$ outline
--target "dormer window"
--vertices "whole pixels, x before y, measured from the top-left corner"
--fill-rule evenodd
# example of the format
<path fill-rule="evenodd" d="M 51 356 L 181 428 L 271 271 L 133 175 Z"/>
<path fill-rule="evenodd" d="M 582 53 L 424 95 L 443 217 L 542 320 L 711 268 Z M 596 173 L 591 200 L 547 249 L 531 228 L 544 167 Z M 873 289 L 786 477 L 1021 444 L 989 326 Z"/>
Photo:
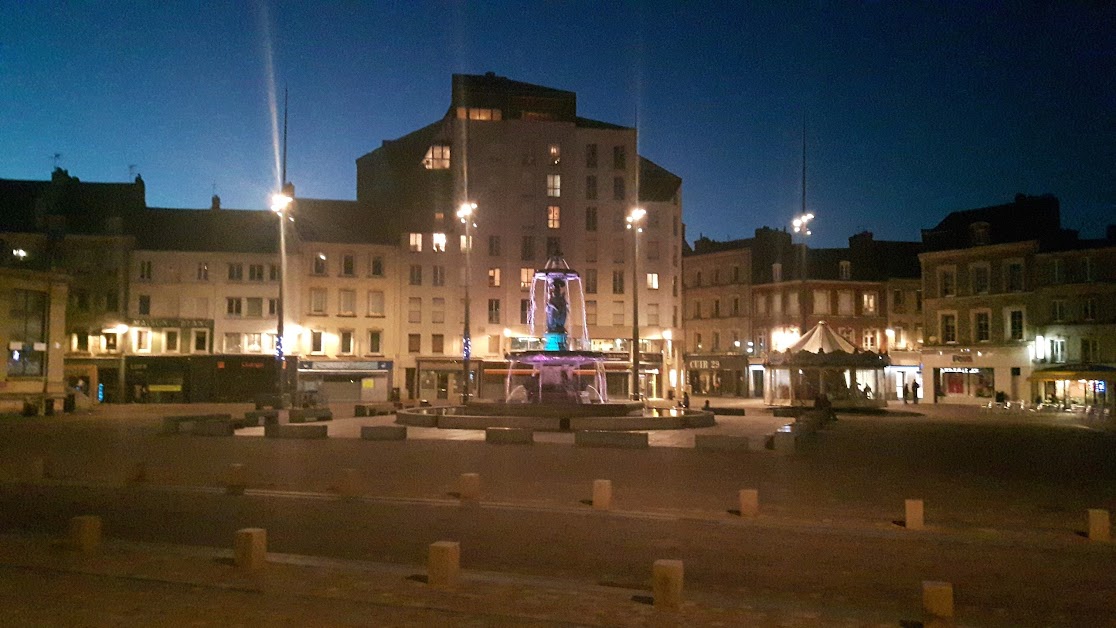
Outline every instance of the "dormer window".
<path fill-rule="evenodd" d="M 986 245 L 989 243 L 990 235 L 990 223 L 981 221 L 977 222 L 971 223 L 969 227 L 970 231 L 971 242 L 973 246 Z"/>
<path fill-rule="evenodd" d="M 851 262 L 847 261 L 839 261 L 839 278 L 842 280 L 851 280 Z"/>
<path fill-rule="evenodd" d="M 449 169 L 450 165 L 450 146 L 445 144 L 435 144 L 430 146 L 423 159 L 423 166 L 429 170 Z"/>

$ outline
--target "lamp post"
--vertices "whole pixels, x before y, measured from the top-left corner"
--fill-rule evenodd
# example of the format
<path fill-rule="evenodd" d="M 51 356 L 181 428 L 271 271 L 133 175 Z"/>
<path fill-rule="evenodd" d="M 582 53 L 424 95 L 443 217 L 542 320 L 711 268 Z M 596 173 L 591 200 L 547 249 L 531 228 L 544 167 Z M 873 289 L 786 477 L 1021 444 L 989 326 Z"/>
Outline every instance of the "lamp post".
<path fill-rule="evenodd" d="M 277 327 L 275 353 L 277 370 L 277 382 L 278 404 L 280 408 L 286 408 L 288 404 L 286 386 L 284 334 L 285 330 L 285 287 L 287 271 L 286 242 L 286 224 L 290 218 L 287 212 L 293 200 L 293 195 L 286 185 L 282 191 L 271 196 L 271 209 L 277 214 L 279 226 L 279 247 L 280 269 L 278 298 L 276 306 L 277 318 Z"/>
<path fill-rule="evenodd" d="M 470 325 L 470 319 L 471 301 L 470 297 L 471 269 L 472 229 L 475 225 L 473 221 L 473 217 L 477 206 L 475 202 L 465 202 L 460 205 L 456 215 L 465 226 L 465 284 L 463 338 L 463 366 L 462 405 L 467 404 L 470 394 L 471 333 Z"/>
<path fill-rule="evenodd" d="M 800 279 L 804 291 L 807 277 L 807 254 L 806 237 L 812 234 L 808 224 L 815 218 L 814 214 L 803 211 L 803 213 L 793 219 L 792 222 L 793 233 L 801 235 L 802 252 L 801 256 Z M 805 329 L 805 294 L 801 294 L 799 304 L 800 330 Z"/>
<path fill-rule="evenodd" d="M 636 206 L 629 213 L 627 217 L 627 229 L 632 230 L 634 239 L 634 257 L 632 265 L 633 279 L 632 289 L 633 301 L 632 341 L 631 350 L 631 399 L 636 400 L 640 399 L 638 374 L 640 353 L 639 346 L 639 277 L 640 237 L 643 222 L 646 216 L 646 210 Z"/>

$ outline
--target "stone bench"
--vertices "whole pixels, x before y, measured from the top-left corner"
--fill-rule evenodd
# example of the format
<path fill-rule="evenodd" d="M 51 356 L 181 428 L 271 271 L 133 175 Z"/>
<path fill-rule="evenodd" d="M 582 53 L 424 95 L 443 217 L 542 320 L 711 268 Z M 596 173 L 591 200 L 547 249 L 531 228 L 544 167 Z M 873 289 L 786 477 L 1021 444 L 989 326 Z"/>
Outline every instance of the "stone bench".
<path fill-rule="evenodd" d="M 498 444 L 534 444 L 533 430 L 524 428 L 490 427 L 485 429 L 485 439 L 487 443 Z"/>
<path fill-rule="evenodd" d="M 204 415 L 184 415 L 163 417 L 163 432 L 167 434 L 175 434 L 179 433 L 183 425 L 188 424 L 195 426 L 199 423 L 208 422 L 228 422 L 232 420 L 231 414 L 206 414 Z"/>
<path fill-rule="evenodd" d="M 600 431 L 581 431 L 575 432 L 575 445 L 589 447 L 605 447 L 639 449 L 645 449 L 649 447 L 648 433 L 644 432 Z"/>
<path fill-rule="evenodd" d="M 776 417 L 789 418 L 797 417 L 801 411 L 801 408 L 793 407 L 777 407 L 772 410 L 772 415 Z"/>
<path fill-rule="evenodd" d="M 265 437 L 271 438 L 292 439 L 324 439 L 328 437 L 328 427 L 324 425 L 273 424 L 265 426 Z"/>
<path fill-rule="evenodd" d="M 301 423 L 321 421 L 329 421 L 333 419 L 332 411 L 328 408 L 294 408 L 289 410 L 289 423 Z"/>
<path fill-rule="evenodd" d="M 354 417 L 370 417 L 390 414 L 394 413 L 394 409 L 392 405 L 388 403 L 380 403 L 376 404 L 354 404 Z"/>
<path fill-rule="evenodd" d="M 733 416 L 745 416 L 746 414 L 745 408 L 735 407 L 709 407 L 704 409 L 718 415 Z"/>
<path fill-rule="evenodd" d="M 361 426 L 360 437 L 364 440 L 383 441 L 396 440 L 406 440 L 407 436 L 407 430 L 406 426 L 400 425 L 388 425 L 384 426 Z"/>
<path fill-rule="evenodd" d="M 258 426 L 261 420 L 266 424 L 274 424 L 278 422 L 279 410 L 273 409 L 267 410 L 254 410 L 245 412 L 245 421 L 254 421 L 251 426 Z M 246 424 L 245 427 L 250 426 Z"/>
<path fill-rule="evenodd" d="M 750 445 L 748 437 L 743 436 L 716 434 L 697 434 L 695 437 L 695 449 L 705 450 L 728 451 L 750 451 Z"/>

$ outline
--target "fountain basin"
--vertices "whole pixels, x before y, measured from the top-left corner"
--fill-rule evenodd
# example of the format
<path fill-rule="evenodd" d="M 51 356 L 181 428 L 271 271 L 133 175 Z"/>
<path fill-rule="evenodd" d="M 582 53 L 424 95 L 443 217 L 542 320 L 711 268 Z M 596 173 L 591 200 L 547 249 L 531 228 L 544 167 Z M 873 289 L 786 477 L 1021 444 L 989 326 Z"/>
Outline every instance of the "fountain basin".
<path fill-rule="evenodd" d="M 399 410 L 396 415 L 396 423 L 418 427 L 436 427 L 442 429 L 482 429 L 490 427 L 506 427 L 532 429 L 538 431 L 629 430 L 683 429 L 714 426 L 715 422 L 712 412 L 692 409 L 663 409 L 645 408 L 641 402 L 614 402 L 599 404 L 527 404 L 484 401 L 475 401 L 465 406 L 422 407 Z"/>

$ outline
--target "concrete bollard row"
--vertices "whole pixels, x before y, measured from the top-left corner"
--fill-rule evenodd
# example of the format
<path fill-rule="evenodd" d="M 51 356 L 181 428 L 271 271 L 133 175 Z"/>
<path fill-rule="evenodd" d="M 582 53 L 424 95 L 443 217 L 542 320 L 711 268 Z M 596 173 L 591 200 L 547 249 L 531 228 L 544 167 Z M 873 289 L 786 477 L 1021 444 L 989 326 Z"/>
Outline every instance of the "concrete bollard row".
<path fill-rule="evenodd" d="M 96 551 L 101 544 L 102 526 L 102 521 L 99 516 L 91 515 L 84 515 L 71 518 L 69 526 L 69 538 L 71 546 L 82 553 L 90 553 Z"/>
<path fill-rule="evenodd" d="M 267 549 L 267 536 L 266 529 L 258 528 L 245 528 L 239 530 L 235 533 L 234 548 L 235 564 L 237 568 L 247 571 L 255 571 L 260 569 L 265 565 Z"/>
<path fill-rule="evenodd" d="M 458 490 L 460 499 L 465 500 L 471 500 L 479 498 L 481 487 L 480 475 L 477 473 L 462 473 L 459 479 Z"/>
<path fill-rule="evenodd" d="M 740 489 L 738 496 L 740 517 L 753 517 L 758 515 L 759 511 L 759 497 L 757 489 Z"/>
<path fill-rule="evenodd" d="M 660 609 L 675 610 L 681 607 L 682 602 L 683 582 L 684 575 L 683 560 L 656 560 L 653 565 L 652 590 L 654 607 Z"/>
<path fill-rule="evenodd" d="M 924 503 L 922 499 L 907 499 L 905 502 L 905 516 L 904 525 L 906 529 L 915 530 L 920 530 L 924 529 Z"/>
<path fill-rule="evenodd" d="M 460 546 L 459 542 L 443 541 L 433 543 L 429 547 L 427 569 L 428 573 L 427 584 L 433 587 L 443 589 L 455 589 L 459 586 L 460 574 Z"/>
<path fill-rule="evenodd" d="M 593 496 L 592 501 L 594 510 L 610 510 L 612 503 L 612 485 L 611 480 L 603 479 L 598 479 L 593 481 Z"/>
<path fill-rule="evenodd" d="M 226 473 L 226 483 L 225 481 L 226 494 L 231 495 L 243 495 L 247 485 L 248 472 L 246 464 L 230 464 Z"/>
<path fill-rule="evenodd" d="M 1087 514 L 1088 524 L 1088 537 L 1090 541 L 1107 542 L 1111 542 L 1111 522 L 1109 510 L 1099 509 L 1089 509 Z"/>

